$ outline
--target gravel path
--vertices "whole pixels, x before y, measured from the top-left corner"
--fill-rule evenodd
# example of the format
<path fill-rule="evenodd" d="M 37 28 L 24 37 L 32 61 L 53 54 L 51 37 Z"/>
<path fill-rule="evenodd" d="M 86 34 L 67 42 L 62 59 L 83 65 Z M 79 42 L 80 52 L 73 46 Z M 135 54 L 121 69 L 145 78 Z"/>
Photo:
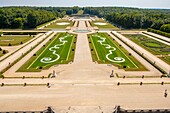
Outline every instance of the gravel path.
<path fill-rule="evenodd" d="M 157 34 L 150 32 L 148 32 L 144 31 L 147 33 L 157 37 L 161 38 L 170 42 L 170 38 Z"/>
<path fill-rule="evenodd" d="M 113 113 L 114 107 L 117 105 L 119 105 L 125 109 L 164 109 L 169 108 L 170 103 L 170 99 L 169 95 L 165 99 L 164 94 L 165 89 L 170 90 L 169 84 L 164 86 L 158 85 L 142 85 L 144 86 L 134 85 L 117 86 L 109 85 L 58 85 L 56 84 L 50 88 L 44 87 L 15 87 L 4 87 L 0 89 L 1 91 L 0 96 L 1 104 L 0 102 L 1 111 L 20 111 L 29 110 L 27 111 L 34 110 L 42 110 L 49 106 L 52 106 L 54 110 L 58 113 L 100 113 L 100 112 L 107 113 Z"/>

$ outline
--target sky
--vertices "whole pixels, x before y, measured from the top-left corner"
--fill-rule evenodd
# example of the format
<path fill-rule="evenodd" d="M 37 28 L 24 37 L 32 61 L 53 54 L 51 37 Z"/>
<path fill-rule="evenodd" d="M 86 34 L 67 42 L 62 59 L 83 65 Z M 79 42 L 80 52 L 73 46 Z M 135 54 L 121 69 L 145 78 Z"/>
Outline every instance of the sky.
<path fill-rule="evenodd" d="M 125 7 L 129 7 L 146 8 L 153 8 L 166 9 L 170 9 L 170 0 L 0 0 L 0 4 L 1 8 L 3 6 L 52 6 L 56 7 L 71 6 L 77 6 L 81 7 L 90 6 L 112 6 Z"/>

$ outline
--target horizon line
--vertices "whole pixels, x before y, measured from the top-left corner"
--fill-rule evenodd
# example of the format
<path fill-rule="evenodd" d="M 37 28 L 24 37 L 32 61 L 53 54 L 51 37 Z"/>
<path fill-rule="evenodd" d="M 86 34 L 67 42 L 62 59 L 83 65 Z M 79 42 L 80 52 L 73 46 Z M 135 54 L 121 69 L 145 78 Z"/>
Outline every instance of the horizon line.
<path fill-rule="evenodd" d="M 166 10 L 170 9 L 170 8 L 162 7 L 156 8 L 158 7 L 139 7 L 135 6 L 137 7 L 133 6 L 114 6 L 106 5 L 100 6 L 102 5 L 98 6 L 76 6 L 78 5 L 72 6 L 52 6 L 48 5 L 50 6 L 44 5 L 3 5 L 5 6 L 0 6 L 1 7 L 78 7 L 82 8 L 87 7 L 112 7 L 125 8 L 132 8 L 145 9 L 168 9 Z"/>

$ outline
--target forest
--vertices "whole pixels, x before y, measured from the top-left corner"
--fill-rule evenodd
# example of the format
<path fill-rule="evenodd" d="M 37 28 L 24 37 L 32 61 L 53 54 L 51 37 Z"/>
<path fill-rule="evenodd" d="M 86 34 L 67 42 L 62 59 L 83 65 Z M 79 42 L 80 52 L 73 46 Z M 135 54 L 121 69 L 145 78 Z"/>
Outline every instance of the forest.
<path fill-rule="evenodd" d="M 97 16 L 105 18 L 108 21 L 117 26 L 118 26 L 123 29 L 145 29 L 150 28 L 154 29 L 159 30 L 170 33 L 170 9 L 143 9 L 135 8 L 117 7 L 86 7 L 84 8 L 83 9 L 85 14 L 97 15 Z"/>
<path fill-rule="evenodd" d="M 0 29 L 10 28 L 15 29 L 22 29 L 35 28 L 39 25 L 55 19 L 58 17 L 63 17 L 65 15 L 70 15 L 74 13 L 77 13 L 79 9 L 78 7 L 58 7 L 60 8 L 54 7 L 1 7 L 0 10 Z"/>
<path fill-rule="evenodd" d="M 144 29 L 151 28 L 157 30 L 159 30 L 163 32 L 170 33 L 170 9 L 143 9 L 137 8 L 117 7 L 85 7 L 81 8 L 77 6 L 73 6 L 75 7 L 0 7 L 0 29 L 11 28 L 19 28 L 21 29 L 36 28 L 36 26 L 40 25 L 47 22 L 57 18 L 60 17 L 61 19 L 64 15 L 68 15 L 75 14 L 80 10 L 83 10 L 85 15 L 86 14 L 95 15 L 99 17 L 105 18 L 106 20 L 122 29 Z"/>

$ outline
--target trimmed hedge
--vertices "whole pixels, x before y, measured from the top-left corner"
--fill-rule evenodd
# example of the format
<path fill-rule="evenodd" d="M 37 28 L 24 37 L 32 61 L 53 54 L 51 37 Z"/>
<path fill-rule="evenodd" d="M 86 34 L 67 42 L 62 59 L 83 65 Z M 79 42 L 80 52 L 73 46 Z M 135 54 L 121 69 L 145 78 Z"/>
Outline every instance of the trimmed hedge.
<path fill-rule="evenodd" d="M 77 23 L 77 28 L 79 25 L 79 20 Z"/>
<path fill-rule="evenodd" d="M 37 35 L 39 33 L 45 33 L 43 32 L 39 31 L 41 32 L 4 32 L 4 35 Z"/>
<path fill-rule="evenodd" d="M 157 30 L 150 28 L 147 29 L 148 32 L 152 32 L 166 37 L 170 38 L 170 33 L 162 32 L 164 31 Z"/>
<path fill-rule="evenodd" d="M 160 30 L 167 33 L 170 33 L 170 24 L 165 24 L 161 26 Z"/>
<path fill-rule="evenodd" d="M 3 33 L 2 30 L 1 32 L 0 30 L 0 37 Z"/>

